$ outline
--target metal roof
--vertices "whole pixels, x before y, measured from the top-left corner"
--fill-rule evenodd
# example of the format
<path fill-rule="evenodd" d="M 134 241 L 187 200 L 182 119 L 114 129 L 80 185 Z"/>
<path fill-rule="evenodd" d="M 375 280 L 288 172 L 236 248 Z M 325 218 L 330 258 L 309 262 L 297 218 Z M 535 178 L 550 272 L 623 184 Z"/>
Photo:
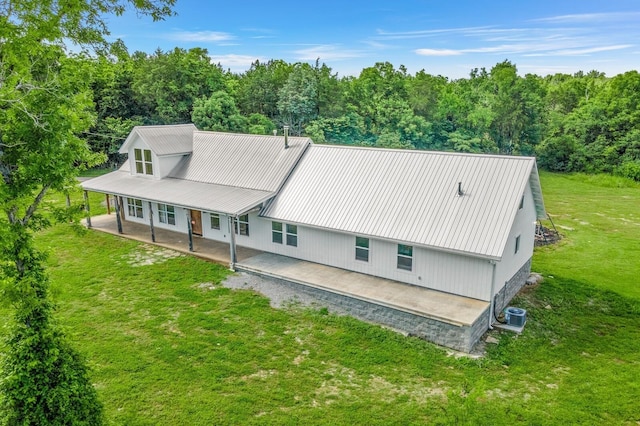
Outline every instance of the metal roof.
<path fill-rule="evenodd" d="M 401 242 L 494 259 L 500 258 L 527 182 L 531 183 L 538 217 L 544 214 L 535 158 L 367 148 L 329 145 L 312 145 L 275 198 L 262 211 L 260 215 L 278 220 Z M 457 194 L 458 182 L 462 182 L 463 196 Z"/>
<path fill-rule="evenodd" d="M 82 187 L 86 190 L 135 198 L 194 209 L 223 213 L 233 215 L 241 214 L 260 204 L 273 196 L 273 192 L 249 189 L 169 178 L 161 179 L 151 179 L 139 176 L 133 176 L 127 171 L 119 170 L 114 172 L 82 182 Z"/>
<path fill-rule="evenodd" d="M 158 156 L 185 154 L 192 151 L 193 132 L 197 130 L 196 126 L 192 124 L 183 124 L 179 125 L 138 126 L 135 126 L 118 152 L 124 154 L 128 153 L 129 145 L 138 137 L 142 139 L 147 146 Z"/>
<path fill-rule="evenodd" d="M 289 148 L 285 149 L 284 136 L 269 136 L 196 131 L 193 135 L 193 153 L 172 171 L 169 176 L 173 178 L 274 192 L 278 190 L 306 149 L 313 142 L 307 137 L 288 137 Z"/>

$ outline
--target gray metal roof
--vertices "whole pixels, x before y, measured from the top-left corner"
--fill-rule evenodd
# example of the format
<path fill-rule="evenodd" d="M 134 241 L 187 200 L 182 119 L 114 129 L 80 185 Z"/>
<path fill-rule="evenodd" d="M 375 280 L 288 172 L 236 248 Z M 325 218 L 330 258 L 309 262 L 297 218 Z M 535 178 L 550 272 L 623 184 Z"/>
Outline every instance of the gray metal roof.
<path fill-rule="evenodd" d="M 188 157 L 171 172 L 170 177 L 180 179 L 274 192 L 277 191 L 298 161 L 305 150 L 312 143 L 310 139 L 305 137 L 288 137 L 289 148 L 285 149 L 284 136 L 269 136 L 196 131 L 193 135 L 193 153 Z"/>
<path fill-rule="evenodd" d="M 500 258 L 527 182 L 532 184 L 538 217 L 545 213 L 534 158 L 366 148 L 325 145 L 312 145 L 274 200 L 263 209 L 261 215 L 278 220 L 402 242 L 494 259 Z M 463 196 L 457 196 L 458 182 L 462 182 Z"/>
<path fill-rule="evenodd" d="M 85 190 L 118 195 L 195 209 L 222 213 L 234 215 L 243 213 L 260 204 L 273 196 L 273 192 L 249 189 L 168 178 L 160 180 L 131 175 L 128 171 L 119 170 L 114 172 L 82 182 L 82 186 Z"/>
<path fill-rule="evenodd" d="M 141 138 L 150 149 L 158 156 L 185 154 L 192 151 L 193 132 L 197 130 L 196 126 L 192 124 L 183 124 L 179 125 L 138 126 L 135 126 L 118 152 L 124 154 L 128 153 L 128 147 L 137 137 Z"/>

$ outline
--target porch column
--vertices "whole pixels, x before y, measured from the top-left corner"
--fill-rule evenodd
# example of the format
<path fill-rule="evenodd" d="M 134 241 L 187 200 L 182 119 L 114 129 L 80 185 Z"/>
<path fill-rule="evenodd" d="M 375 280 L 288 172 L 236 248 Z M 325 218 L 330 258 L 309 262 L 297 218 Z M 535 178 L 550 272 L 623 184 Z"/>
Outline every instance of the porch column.
<path fill-rule="evenodd" d="M 188 228 L 188 229 L 189 251 L 193 252 L 193 230 L 191 220 L 191 212 L 189 209 L 185 209 L 186 216 Z"/>
<path fill-rule="evenodd" d="M 156 242 L 155 232 L 153 218 L 153 213 L 152 204 L 149 200 L 148 204 L 149 208 L 149 217 L 151 234 L 152 242 Z"/>
<path fill-rule="evenodd" d="M 111 213 L 110 203 L 110 199 L 109 194 L 105 194 L 106 200 L 106 202 L 107 212 L 109 216 Z"/>
<path fill-rule="evenodd" d="M 121 209 L 119 201 L 119 197 L 117 196 L 118 195 L 114 196 L 114 204 L 116 216 L 116 218 L 118 233 L 121 234 L 123 233 L 121 215 Z"/>
<path fill-rule="evenodd" d="M 92 227 L 91 221 L 90 210 L 88 193 L 85 189 L 83 196 L 84 194 L 84 200 L 86 215 L 87 227 L 90 228 Z"/>
<path fill-rule="evenodd" d="M 229 229 L 230 241 L 230 270 L 235 272 L 235 263 L 237 262 L 236 251 L 235 233 L 234 222 L 234 216 L 228 216 Z"/>

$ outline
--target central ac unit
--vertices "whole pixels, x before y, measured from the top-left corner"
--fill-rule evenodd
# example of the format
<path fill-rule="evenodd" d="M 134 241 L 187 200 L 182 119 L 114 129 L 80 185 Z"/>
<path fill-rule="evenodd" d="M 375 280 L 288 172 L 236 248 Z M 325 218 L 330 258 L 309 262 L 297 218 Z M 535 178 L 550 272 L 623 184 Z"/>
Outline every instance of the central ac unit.
<path fill-rule="evenodd" d="M 526 321 L 526 310 L 521 308 L 513 307 L 507 307 L 505 310 L 505 316 L 506 324 L 510 326 L 519 327 L 523 327 Z"/>

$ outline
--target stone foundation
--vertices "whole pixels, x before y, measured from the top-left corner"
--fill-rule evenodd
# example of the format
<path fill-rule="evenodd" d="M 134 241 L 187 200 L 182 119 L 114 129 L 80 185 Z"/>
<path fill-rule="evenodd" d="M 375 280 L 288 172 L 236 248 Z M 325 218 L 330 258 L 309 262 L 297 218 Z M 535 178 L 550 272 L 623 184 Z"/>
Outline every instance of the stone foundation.
<path fill-rule="evenodd" d="M 245 270 L 245 272 L 262 277 L 319 301 L 324 304 L 330 309 L 337 310 L 362 320 L 387 326 L 398 331 L 422 338 L 437 344 L 463 352 L 469 352 L 489 327 L 489 318 L 488 308 L 471 326 L 449 323 L 443 320 L 415 314 L 383 305 L 336 293 L 308 285 L 287 280 L 281 278 L 267 277 L 253 271 Z"/>
<path fill-rule="evenodd" d="M 516 272 L 513 277 L 506 282 L 504 287 L 496 294 L 495 301 L 495 310 L 496 316 L 505 308 L 526 283 L 526 281 L 530 274 L 531 270 L 531 258 Z"/>

